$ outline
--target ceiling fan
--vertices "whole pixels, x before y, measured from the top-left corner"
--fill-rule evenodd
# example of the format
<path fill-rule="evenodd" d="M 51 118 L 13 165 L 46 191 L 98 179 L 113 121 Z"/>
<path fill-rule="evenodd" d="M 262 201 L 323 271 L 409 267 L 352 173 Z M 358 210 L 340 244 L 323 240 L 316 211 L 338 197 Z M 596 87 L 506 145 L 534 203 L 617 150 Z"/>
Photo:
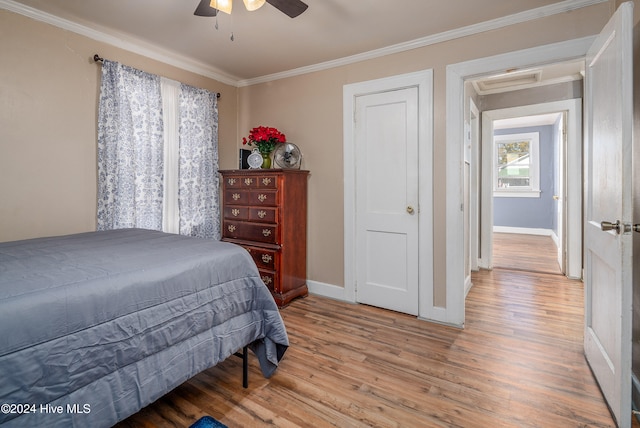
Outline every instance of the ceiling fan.
<path fill-rule="evenodd" d="M 247 10 L 252 11 L 256 10 L 262 6 L 265 2 L 270 4 L 290 17 L 295 18 L 305 11 L 309 6 L 300 0 L 243 0 L 244 3 Z M 230 14 L 232 7 L 232 0 L 201 0 L 196 9 L 194 15 L 207 17 L 212 16 L 216 16 L 218 11 L 221 11 Z"/>

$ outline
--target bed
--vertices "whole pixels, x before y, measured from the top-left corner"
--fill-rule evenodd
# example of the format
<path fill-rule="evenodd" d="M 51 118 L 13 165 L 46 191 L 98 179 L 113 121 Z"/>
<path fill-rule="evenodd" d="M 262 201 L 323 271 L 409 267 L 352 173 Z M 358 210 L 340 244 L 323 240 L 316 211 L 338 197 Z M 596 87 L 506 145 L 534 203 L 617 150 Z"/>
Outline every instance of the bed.
<path fill-rule="evenodd" d="M 123 229 L 0 243 L 0 423 L 3 427 L 46 426 L 108 427 L 135 413 L 196 374 L 222 361 L 247 345 L 257 355 L 263 375 L 270 378 L 289 344 L 285 327 L 271 294 L 259 277 L 257 269 L 248 252 L 234 244 L 139 229 Z"/>

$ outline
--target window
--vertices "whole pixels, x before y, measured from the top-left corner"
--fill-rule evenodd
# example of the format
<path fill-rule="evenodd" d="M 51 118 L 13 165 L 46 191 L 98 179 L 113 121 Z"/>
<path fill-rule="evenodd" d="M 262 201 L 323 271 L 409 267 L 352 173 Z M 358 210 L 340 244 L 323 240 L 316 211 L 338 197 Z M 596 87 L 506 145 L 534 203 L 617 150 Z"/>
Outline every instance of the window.
<path fill-rule="evenodd" d="M 494 196 L 501 197 L 540 197 L 539 173 L 540 169 L 539 160 L 539 133 L 529 133 L 498 135 L 494 136 Z"/>

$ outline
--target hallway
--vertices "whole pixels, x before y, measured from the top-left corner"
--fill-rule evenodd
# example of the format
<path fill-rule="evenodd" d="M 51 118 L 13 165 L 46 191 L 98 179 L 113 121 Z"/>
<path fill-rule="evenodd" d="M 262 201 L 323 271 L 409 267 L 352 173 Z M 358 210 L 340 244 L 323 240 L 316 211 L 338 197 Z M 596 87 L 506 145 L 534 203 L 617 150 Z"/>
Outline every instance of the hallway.
<path fill-rule="evenodd" d="M 493 267 L 497 269 L 507 269 L 543 273 L 562 274 L 557 259 L 557 247 L 550 236 L 531 235 L 525 234 L 493 233 Z"/>

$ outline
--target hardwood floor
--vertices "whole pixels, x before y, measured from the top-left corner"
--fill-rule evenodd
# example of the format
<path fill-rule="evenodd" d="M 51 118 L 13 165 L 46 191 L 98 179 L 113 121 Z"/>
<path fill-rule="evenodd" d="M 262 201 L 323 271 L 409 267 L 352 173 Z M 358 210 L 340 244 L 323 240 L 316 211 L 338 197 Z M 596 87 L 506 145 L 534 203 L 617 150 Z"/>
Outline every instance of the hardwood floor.
<path fill-rule="evenodd" d="M 493 233 L 493 264 L 494 268 L 521 270 L 526 271 L 562 274 L 560 267 L 557 260 L 557 247 L 550 236 L 529 235 L 525 234 Z"/>
<path fill-rule="evenodd" d="M 232 358 L 196 376 L 159 400 L 121 423 L 118 427 L 187 427 L 202 415 L 211 415 L 230 427 L 331 427 L 614 427 L 614 423 L 585 361 L 582 350 L 583 302 L 582 283 L 554 275 L 497 269 L 473 274 L 474 286 L 467 297 L 465 329 L 461 329 L 425 322 L 410 316 L 368 306 L 343 303 L 312 295 L 295 301 L 281 312 L 289 333 L 291 345 L 275 375 L 268 380 L 261 377 L 255 357 L 251 357 L 249 389 L 241 388 L 241 360 Z"/>

